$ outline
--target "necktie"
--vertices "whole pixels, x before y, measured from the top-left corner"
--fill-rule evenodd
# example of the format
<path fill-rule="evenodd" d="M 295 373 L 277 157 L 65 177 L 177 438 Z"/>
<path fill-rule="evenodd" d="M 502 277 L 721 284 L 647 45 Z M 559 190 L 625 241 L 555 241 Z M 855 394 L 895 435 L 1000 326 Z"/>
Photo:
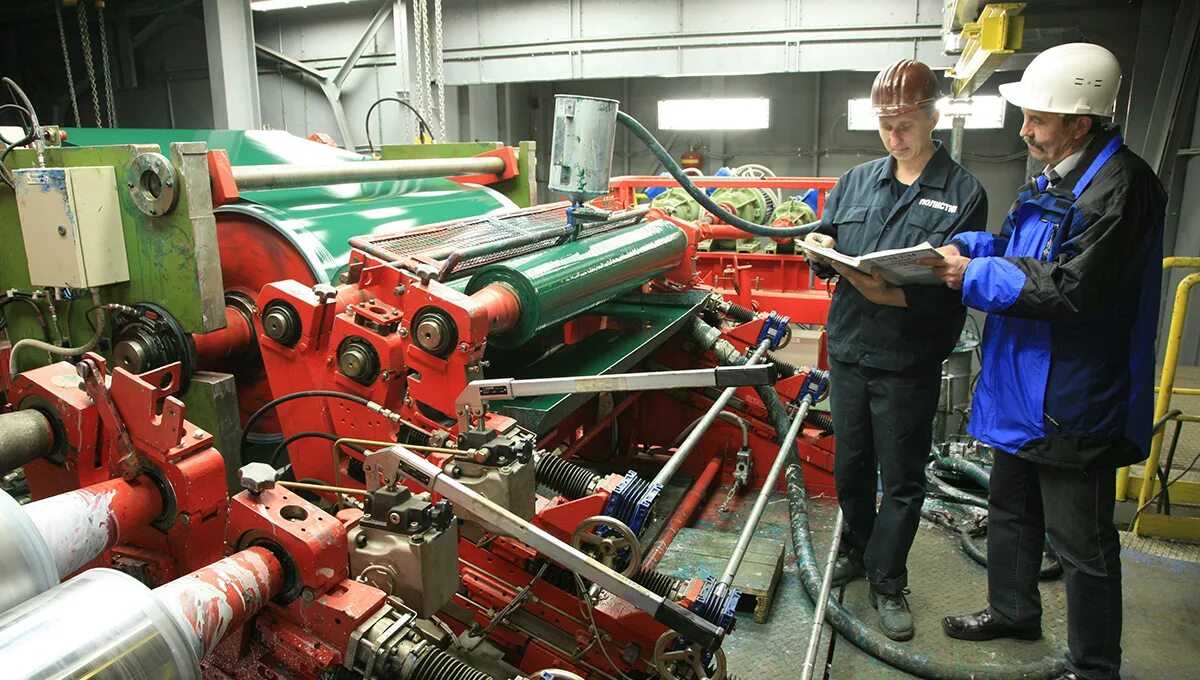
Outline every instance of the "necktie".
<path fill-rule="evenodd" d="M 1047 168 L 1043 173 L 1047 180 L 1048 185 L 1051 186 L 1055 185 L 1062 177 L 1052 168 Z"/>

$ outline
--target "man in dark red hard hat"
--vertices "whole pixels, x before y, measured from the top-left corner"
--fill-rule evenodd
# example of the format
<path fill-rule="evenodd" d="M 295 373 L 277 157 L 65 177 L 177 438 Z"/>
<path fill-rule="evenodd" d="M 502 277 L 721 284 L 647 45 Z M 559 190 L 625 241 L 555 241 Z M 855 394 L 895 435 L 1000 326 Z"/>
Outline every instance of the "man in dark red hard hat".
<path fill-rule="evenodd" d="M 879 612 L 882 631 L 894 640 L 908 640 L 915 634 L 907 600 L 907 557 L 918 526 L 925 490 L 924 468 L 929 455 L 941 380 L 941 364 L 956 345 L 966 314 L 956 293 L 938 285 L 894 285 L 821 258 L 814 258 L 818 275 L 829 265 L 842 277 L 833 297 L 827 323 L 831 378 L 831 408 L 836 438 L 835 481 L 846 524 L 833 583 L 841 585 L 865 573 L 870 583 L 871 600 Z M 942 144 L 930 136 L 940 116 L 934 105 L 940 94 L 936 75 L 922 62 L 901 59 L 882 70 L 873 82 L 872 99 L 887 157 L 859 165 L 843 175 L 828 195 L 820 225 L 805 241 L 853 256 L 929 243 L 937 248 L 959 233 L 986 228 L 987 197 L 979 181 L 951 158 Z M 876 508 L 876 489 L 882 478 L 882 500 Z"/>

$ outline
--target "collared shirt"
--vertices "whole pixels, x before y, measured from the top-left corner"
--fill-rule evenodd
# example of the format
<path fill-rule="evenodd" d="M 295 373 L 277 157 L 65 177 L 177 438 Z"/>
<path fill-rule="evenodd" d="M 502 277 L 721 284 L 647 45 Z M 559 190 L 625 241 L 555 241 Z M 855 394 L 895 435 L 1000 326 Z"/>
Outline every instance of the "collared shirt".
<path fill-rule="evenodd" d="M 927 241 L 935 247 L 943 245 L 951 236 L 962 231 L 985 229 L 988 199 L 980 182 L 951 158 L 941 142 L 935 141 L 935 151 L 917 180 L 903 189 L 898 200 L 894 197 L 896 161 L 890 156 L 862 164 L 843 175 L 827 197 L 818 232 L 835 237 L 838 250 L 853 257 L 881 250 L 915 246 Z M 942 361 L 956 342 L 966 314 L 958 292 L 939 285 L 904 285 L 907 308 L 878 305 L 867 300 L 847 281 L 836 287 L 827 322 L 829 354 L 837 360 L 896 372 L 926 361 Z"/>
<path fill-rule="evenodd" d="M 1084 147 L 1064 159 L 1054 166 L 1047 165 L 1042 174 L 1048 178 L 1048 185 L 1052 187 L 1062 178 L 1066 176 L 1078 164 L 1087 148 L 1087 144 Z"/>

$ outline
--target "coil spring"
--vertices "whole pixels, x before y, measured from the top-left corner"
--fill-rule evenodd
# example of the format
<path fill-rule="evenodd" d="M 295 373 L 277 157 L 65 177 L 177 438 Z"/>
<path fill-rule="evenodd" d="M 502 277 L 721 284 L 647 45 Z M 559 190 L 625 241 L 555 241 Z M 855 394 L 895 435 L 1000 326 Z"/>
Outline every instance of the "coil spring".
<path fill-rule="evenodd" d="M 666 574 L 653 569 L 642 568 L 636 573 L 633 580 L 647 589 L 664 598 L 668 598 L 683 584 L 684 579 Z"/>
<path fill-rule="evenodd" d="M 551 563 L 544 572 L 541 580 L 571 595 L 578 595 L 579 591 L 578 584 L 574 577 L 574 573 L 558 565 Z M 536 568 L 532 570 L 536 573 Z"/>
<path fill-rule="evenodd" d="M 776 367 L 777 372 L 780 377 L 790 377 L 800 373 L 799 369 L 794 364 L 781 360 L 775 356 L 770 356 L 767 361 L 774 364 Z"/>
<path fill-rule="evenodd" d="M 585 468 L 554 455 L 547 454 L 542 456 L 537 462 L 535 469 L 535 477 L 537 482 L 558 492 L 572 500 L 581 498 L 587 495 L 591 486 L 599 476 Z"/>
<path fill-rule="evenodd" d="M 434 647 L 428 647 L 427 650 L 415 664 L 411 673 L 406 680 L 495 680 L 492 676 L 479 671 L 459 660 Z"/>
<path fill-rule="evenodd" d="M 831 415 L 826 412 L 810 410 L 806 416 L 805 422 L 818 428 L 825 432 L 833 432 L 833 423 Z"/>
<path fill-rule="evenodd" d="M 752 310 L 732 302 L 728 302 L 728 308 L 724 310 L 724 315 L 736 321 L 747 323 L 755 319 L 756 315 Z"/>

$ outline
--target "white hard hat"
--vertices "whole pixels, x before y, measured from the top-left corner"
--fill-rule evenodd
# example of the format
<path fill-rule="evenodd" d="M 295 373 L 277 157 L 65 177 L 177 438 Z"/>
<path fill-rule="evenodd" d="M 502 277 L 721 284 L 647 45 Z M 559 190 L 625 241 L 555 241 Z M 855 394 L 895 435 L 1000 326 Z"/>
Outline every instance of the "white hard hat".
<path fill-rule="evenodd" d="M 1050 48 L 1036 56 L 1025 70 L 1020 81 L 999 85 L 999 93 L 1010 103 L 1021 108 L 1045 112 L 1113 117 L 1116 99 L 1122 75 L 1118 61 L 1112 53 L 1101 46 L 1085 43 L 1071 43 Z"/>

